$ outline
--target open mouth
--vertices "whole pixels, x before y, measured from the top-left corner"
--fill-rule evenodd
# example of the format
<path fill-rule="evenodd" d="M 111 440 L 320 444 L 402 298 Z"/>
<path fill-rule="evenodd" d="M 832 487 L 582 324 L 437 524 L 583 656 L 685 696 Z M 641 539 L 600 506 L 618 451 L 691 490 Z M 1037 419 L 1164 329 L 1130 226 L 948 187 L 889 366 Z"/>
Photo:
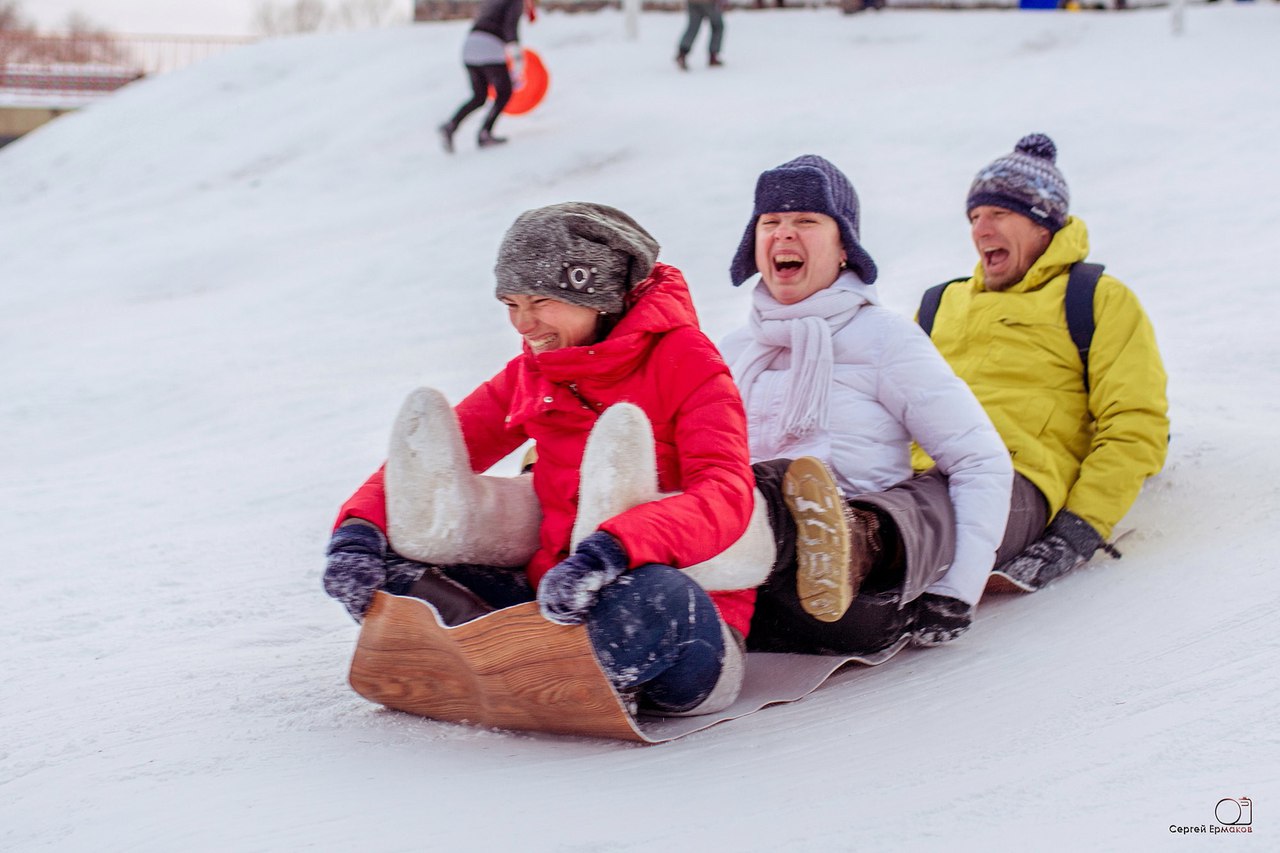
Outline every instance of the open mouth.
<path fill-rule="evenodd" d="M 804 264 L 804 260 L 794 253 L 782 253 L 774 256 L 773 261 L 775 270 L 782 272 L 787 272 L 800 269 Z"/>
<path fill-rule="evenodd" d="M 1008 259 L 1009 253 L 1007 249 L 994 248 L 989 249 L 984 249 L 982 253 L 985 265 L 990 268 L 1001 264 Z"/>
<path fill-rule="evenodd" d="M 536 352 L 543 351 L 554 348 L 558 340 L 558 336 L 554 333 L 535 337 L 527 337 L 526 340 L 531 348 Z"/>

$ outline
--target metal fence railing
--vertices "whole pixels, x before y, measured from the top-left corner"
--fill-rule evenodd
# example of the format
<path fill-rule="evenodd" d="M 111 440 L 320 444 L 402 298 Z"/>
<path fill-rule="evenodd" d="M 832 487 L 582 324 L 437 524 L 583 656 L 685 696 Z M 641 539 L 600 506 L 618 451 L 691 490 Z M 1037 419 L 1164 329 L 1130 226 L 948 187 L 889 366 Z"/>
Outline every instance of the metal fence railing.
<path fill-rule="evenodd" d="M 175 70 L 254 41 L 250 38 L 197 36 L 86 34 L 62 35 L 40 34 L 23 31 L 0 31 L 0 104 L 39 104 L 61 107 L 72 107 L 101 97 L 141 77 Z"/>

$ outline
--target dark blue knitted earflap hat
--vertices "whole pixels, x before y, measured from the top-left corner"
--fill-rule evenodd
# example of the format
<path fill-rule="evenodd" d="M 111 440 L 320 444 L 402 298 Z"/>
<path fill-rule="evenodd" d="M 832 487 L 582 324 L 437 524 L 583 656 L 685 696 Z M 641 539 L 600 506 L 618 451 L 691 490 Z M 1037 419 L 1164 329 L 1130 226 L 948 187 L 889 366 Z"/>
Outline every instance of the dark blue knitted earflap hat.
<path fill-rule="evenodd" d="M 843 247 L 847 256 L 847 267 L 858 275 L 864 283 L 871 284 L 876 280 L 878 273 L 875 263 L 860 243 L 859 224 L 860 209 L 857 194 L 847 177 L 829 161 L 817 155 L 804 155 L 761 174 L 757 180 L 754 209 L 730 268 L 731 280 L 736 287 L 759 271 L 755 261 L 755 228 L 759 217 L 766 213 L 805 211 L 822 213 L 832 217 L 838 224 Z"/>

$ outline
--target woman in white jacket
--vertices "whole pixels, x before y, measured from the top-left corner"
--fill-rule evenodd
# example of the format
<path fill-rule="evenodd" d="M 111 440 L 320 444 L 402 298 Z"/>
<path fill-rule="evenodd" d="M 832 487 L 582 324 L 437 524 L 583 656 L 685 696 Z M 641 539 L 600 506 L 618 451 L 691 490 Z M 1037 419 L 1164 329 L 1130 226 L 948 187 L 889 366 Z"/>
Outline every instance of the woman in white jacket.
<path fill-rule="evenodd" d="M 878 304 L 875 264 L 860 244 L 858 198 L 847 177 L 826 159 L 808 154 L 762 174 L 757 181 L 754 211 L 730 270 L 735 286 L 758 274 L 748 325 L 730 334 L 720 345 L 746 404 L 751 454 L 760 488 L 769 506 L 780 558 L 769 581 L 761 589 L 751 636 L 757 647 L 791 651 L 868 651 L 887 646 L 909 632 L 917 645 L 934 645 L 954 638 L 968 628 L 994 562 L 1009 512 L 1012 469 L 1007 451 L 979 403 L 914 322 Z M 936 461 L 936 469 L 913 477 L 910 452 L 913 439 Z"/>

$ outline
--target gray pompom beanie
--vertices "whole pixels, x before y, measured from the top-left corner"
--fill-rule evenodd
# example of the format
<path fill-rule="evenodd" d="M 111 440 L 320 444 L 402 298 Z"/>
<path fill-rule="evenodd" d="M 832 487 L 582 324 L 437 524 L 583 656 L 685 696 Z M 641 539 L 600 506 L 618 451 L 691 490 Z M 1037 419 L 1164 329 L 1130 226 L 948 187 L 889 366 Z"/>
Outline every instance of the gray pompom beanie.
<path fill-rule="evenodd" d="M 651 235 L 624 212 L 605 205 L 585 202 L 567 202 L 527 211 L 519 216 L 503 238 L 494 270 L 497 296 L 523 294 L 544 296 L 610 314 L 623 314 L 627 292 L 651 274 L 660 247 Z"/>
<path fill-rule="evenodd" d="M 967 198 L 966 215 L 977 206 L 990 205 L 1014 211 L 1055 233 L 1067 223 L 1069 203 L 1069 191 L 1065 180 L 1056 166 L 1057 145 L 1046 134 L 1034 133 L 1021 138 L 1012 152 L 995 160 L 979 173 L 972 184 Z"/>
<path fill-rule="evenodd" d="M 872 284 L 879 275 L 875 263 L 860 243 L 860 210 L 858 197 L 848 178 L 828 160 L 816 155 L 803 155 L 761 174 L 757 180 L 754 209 L 730 268 L 731 280 L 736 287 L 759 271 L 755 261 L 755 228 L 760 216 L 767 213 L 802 211 L 824 213 L 837 221 L 848 268 L 854 271 L 865 284 Z"/>

